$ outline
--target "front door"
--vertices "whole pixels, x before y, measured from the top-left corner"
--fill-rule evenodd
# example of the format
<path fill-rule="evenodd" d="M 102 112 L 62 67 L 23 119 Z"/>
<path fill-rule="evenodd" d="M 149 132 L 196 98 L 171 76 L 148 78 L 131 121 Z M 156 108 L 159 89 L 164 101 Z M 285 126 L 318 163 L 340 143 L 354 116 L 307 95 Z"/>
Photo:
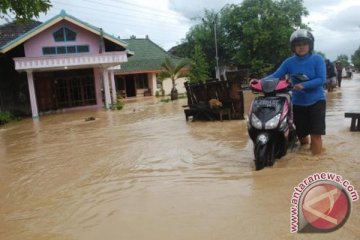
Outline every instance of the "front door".
<path fill-rule="evenodd" d="M 55 110 L 57 109 L 56 96 L 54 85 L 54 82 L 51 73 L 38 73 L 40 74 L 35 74 L 35 87 L 36 91 L 37 103 L 39 111 L 46 111 Z"/>
<path fill-rule="evenodd" d="M 127 97 L 132 97 L 136 96 L 136 89 L 134 75 L 129 75 L 125 76 L 126 92 Z"/>
<path fill-rule="evenodd" d="M 79 70 L 66 71 L 44 72 L 34 73 L 35 85 L 38 107 L 41 112 L 52 110 L 82 106 L 92 105 L 96 105 L 95 83 L 92 69 L 83 69 Z"/>

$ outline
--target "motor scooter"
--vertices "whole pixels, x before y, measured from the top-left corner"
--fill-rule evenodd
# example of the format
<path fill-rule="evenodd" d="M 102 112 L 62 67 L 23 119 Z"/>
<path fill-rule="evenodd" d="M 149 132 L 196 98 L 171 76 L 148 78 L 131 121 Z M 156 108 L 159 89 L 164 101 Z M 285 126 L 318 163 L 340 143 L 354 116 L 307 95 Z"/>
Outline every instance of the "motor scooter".
<path fill-rule="evenodd" d="M 289 148 L 294 149 L 297 140 L 295 128 L 293 121 L 293 117 L 291 99 L 291 83 L 286 80 L 282 80 L 275 78 L 265 78 L 259 80 L 255 79 L 251 80 L 249 86 L 253 93 L 261 94 L 253 99 L 250 108 L 248 122 L 248 133 L 254 145 L 255 164 L 256 170 L 260 170 L 267 166 L 272 166 L 276 160 L 287 154 L 286 153 Z"/>

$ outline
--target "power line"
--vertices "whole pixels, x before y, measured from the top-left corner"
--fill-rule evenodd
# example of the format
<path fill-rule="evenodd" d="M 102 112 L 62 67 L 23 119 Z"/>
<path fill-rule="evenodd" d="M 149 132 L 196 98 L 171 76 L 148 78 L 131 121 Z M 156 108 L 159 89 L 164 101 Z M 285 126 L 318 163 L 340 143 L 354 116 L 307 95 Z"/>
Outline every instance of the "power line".
<path fill-rule="evenodd" d="M 154 14 L 158 15 L 169 16 L 174 17 L 181 18 L 185 20 L 190 20 L 185 17 L 178 14 L 161 10 L 153 8 L 147 7 L 140 5 L 124 1 L 114 0 L 110 0 L 116 3 L 121 3 L 132 6 L 136 7 L 136 9 L 126 8 L 125 9 L 138 12 L 139 10 L 145 12 L 150 12 L 153 16 Z M 115 5 L 109 4 L 95 0 L 87 0 L 87 2 L 90 2 L 98 4 L 112 7 L 116 7 Z"/>
<path fill-rule="evenodd" d="M 189 21 L 190 20 L 182 16 L 175 14 L 171 14 L 165 13 L 162 14 L 158 12 L 153 12 L 153 11 L 143 7 L 139 9 L 125 8 L 121 6 L 121 10 L 125 9 L 126 10 L 137 13 L 142 12 L 146 14 L 151 20 L 155 17 L 161 16 L 166 17 L 170 17 L 173 19 L 178 19 L 180 18 L 185 21 Z M 94 0 L 87 0 L 87 3 L 92 3 L 92 6 L 93 4 L 95 8 L 89 7 L 90 6 L 77 5 L 67 2 L 61 2 L 61 0 L 58 0 L 56 1 L 61 3 L 60 4 L 78 7 L 80 8 L 84 8 L 84 7 L 88 9 L 95 10 L 99 13 L 99 5 L 102 6 L 106 6 L 111 8 L 112 9 L 118 9 L 120 6 L 113 5 L 104 3 Z M 133 15 L 110 11 L 102 9 L 101 12 L 105 12 L 113 14 L 115 14 L 119 17 L 119 14 L 128 16 L 133 17 Z M 80 4 L 82 4 L 79 2 L 75 2 Z"/>
<path fill-rule="evenodd" d="M 156 30 L 154 31 L 162 32 L 160 33 L 161 35 L 164 31 L 168 32 L 171 31 L 172 33 L 176 33 L 185 34 L 186 31 L 181 31 L 180 27 L 176 29 L 172 26 L 168 26 L 162 25 L 155 24 L 157 25 L 151 25 L 151 29 Z M 138 28 L 143 30 L 146 29 L 145 30 L 149 28 L 149 24 L 146 24 L 141 22 L 137 24 L 136 22 L 132 21 L 131 22 L 124 24 L 122 22 L 122 28 L 120 29 L 124 29 L 133 27 Z M 93 22 L 99 23 L 100 22 L 113 24 L 117 24 L 116 21 L 111 20 L 107 19 L 94 18 L 93 16 L 90 16 L 90 20 Z M 85 18 L 80 19 L 90 23 L 91 24 L 86 15 Z M 171 36 L 171 34 L 167 34 L 167 36 Z M 59 9 L 55 7 L 54 9 Z M 59 11 L 61 10 L 60 8 Z"/>
<path fill-rule="evenodd" d="M 105 10 L 102 10 L 101 13 L 112 14 L 116 15 L 111 19 L 116 19 L 121 21 L 124 20 L 129 20 L 132 22 L 139 23 L 143 25 L 149 25 L 149 21 L 153 21 L 153 15 L 152 18 L 147 17 L 150 20 L 146 20 L 145 16 L 142 16 L 142 18 L 137 18 L 133 15 L 125 14 L 123 13 L 119 15 L 119 13 Z M 84 8 L 99 13 L 99 9 L 98 8 L 94 8 L 87 6 L 81 6 L 73 4 L 67 3 L 60 3 L 71 7 L 77 7 L 76 11 L 83 11 Z M 167 22 L 166 26 L 172 25 L 170 26 L 172 29 L 176 31 L 176 29 L 181 30 L 178 32 L 183 32 L 183 29 L 182 29 L 175 25 L 169 22 Z M 98 20 L 110 22 L 108 18 L 104 18 L 102 19 L 96 19 Z M 129 24 L 134 26 L 138 26 L 140 25 Z M 160 26 L 163 29 L 160 25 L 152 25 L 158 27 Z M 127 16 L 130 18 L 123 18 L 121 17 L 126 17 Z M 94 19 L 93 15 L 92 14 L 92 19 Z M 58 8 L 54 6 L 53 6 L 53 8 Z"/>
<path fill-rule="evenodd" d="M 172 34 L 167 34 L 164 36 L 171 37 L 169 38 L 163 38 L 161 37 L 165 34 L 156 34 L 150 36 L 150 39 L 156 42 L 156 43 L 161 42 L 163 43 L 161 44 L 168 44 L 174 42 L 179 42 L 185 37 L 185 33 L 182 37 L 173 37 L 171 41 Z M 91 20 L 95 22 L 105 22 L 113 24 L 115 22 L 108 19 L 103 19 L 93 18 L 93 16 L 91 16 Z M 164 32 L 164 30 L 169 30 L 169 29 L 159 25 L 153 25 L 151 28 L 156 31 L 159 31 Z M 127 22 L 126 26 L 134 27 L 142 29 L 144 29 L 144 27 L 138 24 L 128 24 Z M 115 35 L 119 34 L 122 39 L 127 38 L 122 34 L 111 32 L 105 31 L 111 34 Z M 183 34 L 183 32 L 181 31 L 174 31 L 172 27 L 170 27 L 172 32 L 177 32 Z M 60 11 L 61 9 L 55 6 L 53 9 Z M 143 34 L 145 38 L 145 35 L 149 35 L 149 32 L 147 32 Z M 130 33 L 128 38 L 132 35 L 139 35 Z M 87 21 L 88 20 L 82 18 L 81 20 Z M 84 12 L 89 13 L 86 10 Z M 146 32 L 146 27 L 145 30 Z"/>

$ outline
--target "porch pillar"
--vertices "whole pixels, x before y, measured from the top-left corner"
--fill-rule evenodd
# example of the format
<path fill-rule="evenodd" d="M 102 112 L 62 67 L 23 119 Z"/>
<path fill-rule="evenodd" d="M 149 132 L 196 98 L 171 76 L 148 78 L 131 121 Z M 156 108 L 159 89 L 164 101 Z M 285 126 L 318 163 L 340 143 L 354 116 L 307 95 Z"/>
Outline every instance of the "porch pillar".
<path fill-rule="evenodd" d="M 101 81 L 102 79 L 101 74 L 101 70 L 98 68 L 94 68 L 93 70 L 94 76 L 95 86 L 96 102 L 98 107 L 103 106 L 102 95 L 102 89 L 101 91 L 102 85 Z"/>
<path fill-rule="evenodd" d="M 31 106 L 32 116 L 34 118 L 38 118 L 38 108 L 37 104 L 35 88 L 34 85 L 33 74 L 31 70 L 27 71 L 27 76 L 29 92 Z"/>
<path fill-rule="evenodd" d="M 151 90 L 151 96 L 155 96 L 156 95 L 157 85 L 156 73 L 149 73 L 148 76 L 148 85 Z"/>
<path fill-rule="evenodd" d="M 107 69 L 103 69 L 103 79 L 105 95 L 105 107 L 106 109 L 110 109 L 111 104 L 111 100 L 109 84 L 108 71 Z"/>
<path fill-rule="evenodd" d="M 111 86 L 112 92 L 111 90 L 112 96 L 112 101 L 114 105 L 117 101 L 117 95 L 115 81 L 114 75 L 114 71 L 109 71 L 110 77 Z"/>

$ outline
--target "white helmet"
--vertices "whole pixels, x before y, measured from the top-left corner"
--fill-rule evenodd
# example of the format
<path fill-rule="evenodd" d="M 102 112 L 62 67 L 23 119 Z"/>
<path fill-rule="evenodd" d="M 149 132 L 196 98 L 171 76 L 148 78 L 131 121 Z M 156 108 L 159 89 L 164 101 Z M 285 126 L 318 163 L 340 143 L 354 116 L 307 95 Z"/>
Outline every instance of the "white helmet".
<path fill-rule="evenodd" d="M 311 32 L 305 29 L 298 29 L 291 34 L 290 39 L 291 49 L 294 53 L 295 51 L 295 43 L 297 42 L 304 41 L 308 43 L 310 47 L 310 52 L 313 51 L 314 45 L 314 38 Z"/>

